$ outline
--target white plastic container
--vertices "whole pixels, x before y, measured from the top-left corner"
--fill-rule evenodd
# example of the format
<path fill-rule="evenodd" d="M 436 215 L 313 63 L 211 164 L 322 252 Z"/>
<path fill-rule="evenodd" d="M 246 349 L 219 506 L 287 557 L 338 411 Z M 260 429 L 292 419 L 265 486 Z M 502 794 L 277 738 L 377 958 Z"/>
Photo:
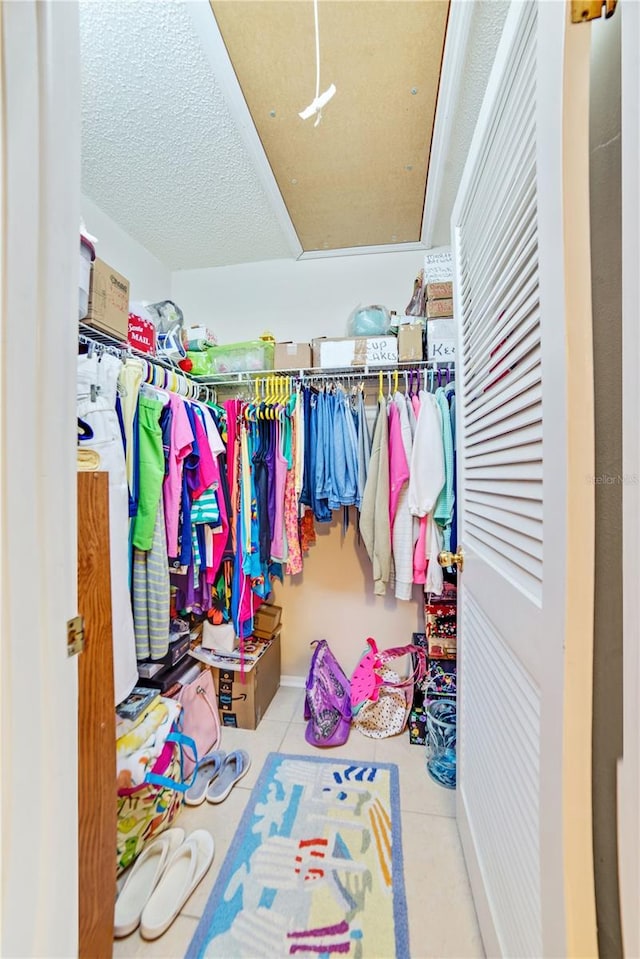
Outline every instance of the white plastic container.
<path fill-rule="evenodd" d="M 88 313 L 88 304 L 92 263 L 95 258 L 95 249 L 89 240 L 81 234 L 80 239 L 80 256 L 79 279 L 79 320 L 85 319 Z"/>

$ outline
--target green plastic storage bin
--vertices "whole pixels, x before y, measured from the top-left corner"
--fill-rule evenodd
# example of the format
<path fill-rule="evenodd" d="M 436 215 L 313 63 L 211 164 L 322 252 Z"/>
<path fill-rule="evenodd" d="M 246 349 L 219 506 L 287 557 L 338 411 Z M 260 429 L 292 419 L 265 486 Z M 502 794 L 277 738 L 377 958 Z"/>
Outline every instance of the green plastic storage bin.
<path fill-rule="evenodd" d="M 219 374 L 251 371 L 272 370 L 274 365 L 275 344 L 271 341 L 257 340 L 238 343 L 208 347 L 206 354 L 210 359 L 212 375 Z"/>

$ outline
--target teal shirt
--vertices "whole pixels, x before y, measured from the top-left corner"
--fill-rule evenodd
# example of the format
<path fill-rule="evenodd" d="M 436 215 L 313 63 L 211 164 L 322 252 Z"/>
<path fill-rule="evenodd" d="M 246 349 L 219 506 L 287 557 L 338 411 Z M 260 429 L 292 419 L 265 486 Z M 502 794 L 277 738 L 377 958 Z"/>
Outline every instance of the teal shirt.
<path fill-rule="evenodd" d="M 451 524 L 455 499 L 454 482 L 454 448 L 449 405 L 443 388 L 438 388 L 435 393 L 435 398 L 441 413 L 442 436 L 444 455 L 445 481 L 435 505 L 433 516 L 438 525 L 443 529 L 444 549 L 450 550 Z"/>

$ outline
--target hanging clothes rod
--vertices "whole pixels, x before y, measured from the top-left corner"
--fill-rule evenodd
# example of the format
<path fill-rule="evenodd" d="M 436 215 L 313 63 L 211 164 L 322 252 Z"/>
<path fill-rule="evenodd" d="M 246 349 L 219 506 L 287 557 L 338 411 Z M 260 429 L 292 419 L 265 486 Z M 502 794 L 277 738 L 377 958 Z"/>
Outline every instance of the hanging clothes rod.
<path fill-rule="evenodd" d="M 113 344 L 106 343 L 101 340 L 92 337 L 80 332 L 78 336 L 78 342 L 82 345 L 92 348 L 98 352 L 114 355 L 121 359 L 127 356 L 127 351 L 124 347 Z"/>
<path fill-rule="evenodd" d="M 247 383 L 252 383 L 257 380 L 261 382 L 273 377 L 288 378 L 305 381 L 329 381 L 346 380 L 353 381 L 378 379 L 381 373 L 384 377 L 414 373 L 422 374 L 427 371 L 444 372 L 449 371 L 450 376 L 455 373 L 455 361 L 426 361 L 404 362 L 391 367 L 348 367 L 328 369 L 322 368 L 299 368 L 221 373 L 194 377 L 197 382 L 214 384 L 221 388 Z"/>
<path fill-rule="evenodd" d="M 146 364 L 145 382 L 160 389 L 176 392 L 185 397 L 211 403 L 217 403 L 217 393 L 214 386 L 198 382 L 168 360 L 162 360 L 138 350 L 90 327 L 80 324 L 78 339 L 79 343 L 99 352 L 106 353 L 116 356 L 124 362 L 128 359 L 135 358 Z"/>

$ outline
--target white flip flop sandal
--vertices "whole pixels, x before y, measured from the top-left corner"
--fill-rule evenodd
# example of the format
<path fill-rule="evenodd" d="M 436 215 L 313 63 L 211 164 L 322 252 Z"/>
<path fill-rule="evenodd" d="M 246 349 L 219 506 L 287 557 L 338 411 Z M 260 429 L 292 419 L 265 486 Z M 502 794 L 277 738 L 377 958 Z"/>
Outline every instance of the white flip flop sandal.
<path fill-rule="evenodd" d="M 114 937 L 120 938 L 128 935 L 136 929 L 140 923 L 143 910 L 159 880 L 169 859 L 184 841 L 185 831 L 181 828 L 170 828 L 146 846 L 133 864 L 116 901 L 114 919 Z"/>
<path fill-rule="evenodd" d="M 176 849 L 168 863 L 160 880 L 142 912 L 140 930 L 142 937 L 149 940 L 158 938 L 169 928 L 209 868 L 214 856 L 214 840 L 209 832 L 201 829 L 190 834 L 183 844 Z"/>

